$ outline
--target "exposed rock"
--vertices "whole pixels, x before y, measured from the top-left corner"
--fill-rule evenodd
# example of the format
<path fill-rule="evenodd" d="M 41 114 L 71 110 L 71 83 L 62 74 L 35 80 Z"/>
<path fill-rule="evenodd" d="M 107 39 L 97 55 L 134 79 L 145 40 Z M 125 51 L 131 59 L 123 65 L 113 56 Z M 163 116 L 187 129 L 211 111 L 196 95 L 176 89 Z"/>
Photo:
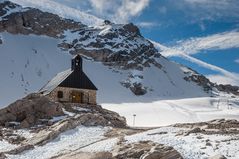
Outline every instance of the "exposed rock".
<path fill-rule="evenodd" d="M 229 93 L 231 93 L 235 95 L 239 95 L 239 86 L 233 86 L 228 84 L 226 85 L 219 84 L 219 85 L 216 86 L 216 87 L 219 91 L 223 91 Z"/>
<path fill-rule="evenodd" d="M 121 128 L 125 128 L 126 126 L 126 119 L 118 114 L 112 111 L 105 109 L 98 105 L 96 106 L 92 105 L 70 104 L 64 104 L 64 106 L 67 110 L 71 111 L 71 108 L 75 107 L 84 108 L 88 110 L 90 110 L 89 111 L 81 113 L 77 113 L 81 116 L 77 117 L 77 120 L 81 122 L 82 125 L 89 126 L 95 126 L 99 125 L 104 126 L 109 126 Z"/>
<path fill-rule="evenodd" d="M 4 153 L 0 153 L 0 159 L 7 159 L 6 155 Z"/>
<path fill-rule="evenodd" d="M 187 135 L 191 134 L 192 133 L 199 133 L 203 131 L 198 127 L 194 128 L 193 129 L 188 131 L 186 134 Z"/>
<path fill-rule="evenodd" d="M 187 72 L 184 73 L 190 75 L 183 78 L 187 81 L 192 81 L 198 84 L 198 85 L 203 87 L 204 91 L 208 92 L 212 91 L 213 88 L 215 88 L 219 91 L 224 91 L 222 92 L 230 93 L 235 95 L 239 95 L 239 86 L 234 86 L 227 84 L 228 85 L 219 84 L 219 85 L 210 81 L 209 79 L 204 76 L 200 74 L 195 71 L 194 71 L 189 68 L 186 68 L 190 70 L 191 71 Z"/>
<path fill-rule="evenodd" d="M 24 98 L 15 102 L 11 104 L 7 107 L 3 109 L 0 110 L 0 125 L 3 126 L 7 126 L 9 122 L 18 122 L 20 123 L 19 127 L 21 128 L 25 128 L 33 126 L 40 122 L 39 119 L 50 119 L 55 116 L 65 115 L 64 114 L 62 110 L 62 104 L 50 101 L 50 99 L 40 94 L 30 94 Z"/>
<path fill-rule="evenodd" d="M 180 124 L 176 124 L 173 126 L 178 127 L 189 128 L 191 129 L 186 132 L 186 135 L 188 135 L 192 133 L 196 133 L 209 134 L 207 135 L 214 134 L 239 134 L 239 121 L 235 120 L 215 119 L 217 120 L 213 120 L 206 122 L 192 123 Z"/>
<path fill-rule="evenodd" d="M 82 24 L 71 20 L 61 18 L 57 15 L 46 12 L 43 12 L 37 9 L 31 8 L 23 8 L 20 6 L 11 2 L 7 1 L 6 1 L 0 4 L 0 17 L 1 15 L 4 17 L 2 21 L 0 21 L 0 32 L 5 31 L 9 32 L 13 34 L 27 34 L 46 35 L 52 37 L 58 38 L 59 37 L 63 34 L 64 30 L 71 29 L 77 29 L 86 26 Z M 9 10 L 7 9 L 10 8 L 14 9 L 18 8 L 18 12 L 12 12 L 11 14 L 7 14 L 5 13 Z"/>
<path fill-rule="evenodd" d="M 213 156 L 208 158 L 209 159 L 227 159 L 225 156 L 221 155 L 217 155 Z"/>
<path fill-rule="evenodd" d="M 176 150 L 171 147 L 166 146 L 161 144 L 154 143 L 151 141 L 140 141 L 142 142 L 128 144 L 126 145 L 121 145 L 121 146 L 118 150 L 118 152 L 113 152 L 113 157 L 115 157 L 117 159 L 127 159 L 125 158 L 136 159 L 142 158 L 149 159 L 182 159 L 182 157 Z"/>
<path fill-rule="evenodd" d="M 132 84 L 134 85 L 130 86 L 130 90 L 136 95 L 143 95 L 147 93 L 147 88 L 145 87 L 143 87 L 141 83 L 134 83 Z"/>
<path fill-rule="evenodd" d="M 212 89 L 215 84 L 209 81 L 209 79 L 208 79 L 204 76 L 196 73 L 194 74 L 193 74 L 189 76 L 184 78 L 186 81 L 192 81 L 198 84 L 198 85 L 203 87 L 204 91 L 208 92 L 212 90 Z"/>
<path fill-rule="evenodd" d="M 136 26 L 132 23 L 130 23 L 123 26 L 123 27 L 127 32 L 132 33 L 136 35 L 140 35 L 141 36 L 140 32 L 137 26 Z"/>

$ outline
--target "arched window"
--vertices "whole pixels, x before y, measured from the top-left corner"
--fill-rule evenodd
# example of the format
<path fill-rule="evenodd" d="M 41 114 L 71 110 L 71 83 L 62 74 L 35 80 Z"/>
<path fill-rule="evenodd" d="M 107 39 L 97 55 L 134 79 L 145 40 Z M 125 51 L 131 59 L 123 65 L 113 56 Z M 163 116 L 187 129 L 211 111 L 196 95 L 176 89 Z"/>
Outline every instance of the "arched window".
<path fill-rule="evenodd" d="M 59 98 L 63 98 L 63 92 L 62 91 L 58 91 L 57 94 L 58 99 Z"/>

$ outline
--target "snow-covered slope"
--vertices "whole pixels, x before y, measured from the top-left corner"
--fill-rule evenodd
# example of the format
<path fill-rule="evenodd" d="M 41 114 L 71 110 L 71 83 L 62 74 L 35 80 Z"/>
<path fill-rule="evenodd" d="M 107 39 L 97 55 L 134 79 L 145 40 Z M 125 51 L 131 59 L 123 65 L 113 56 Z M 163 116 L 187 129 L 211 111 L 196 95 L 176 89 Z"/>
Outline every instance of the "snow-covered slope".
<path fill-rule="evenodd" d="M 3 38 L 3 43 L 0 47 L 1 52 L 0 65 L 1 78 L 0 90 L 0 102 L 1 107 L 21 97 L 30 92 L 39 90 L 54 74 L 68 68 L 70 64 L 70 60 L 71 56 L 57 48 L 57 40 L 55 39 L 43 36 L 36 36 L 32 35 L 28 36 L 22 35 L 14 35 L 7 33 L 1 33 L 1 37 Z"/>
<path fill-rule="evenodd" d="M 1 82 L 0 86 L 2 91 L 1 92 L 1 106 L 6 106 L 6 104 L 28 93 L 39 90 L 41 87 L 57 73 L 65 70 L 70 67 L 70 60 L 71 56 L 66 52 L 63 52 L 57 48 L 58 40 L 44 36 L 27 35 L 14 35 L 7 33 L 0 33 L 4 43 L 0 45 L 1 55 L 0 62 Z M 163 58 L 159 58 L 160 61 L 164 67 L 161 69 L 153 66 L 142 71 L 132 70 L 117 70 L 121 72 L 115 72 L 115 69 L 109 69 L 109 67 L 104 65 L 100 62 L 85 61 L 83 66 L 86 73 L 99 89 L 98 94 L 98 101 L 101 103 L 111 103 L 132 102 L 143 101 L 148 102 L 162 98 L 173 98 L 202 96 L 206 95 L 198 85 L 183 80 L 184 74 L 177 65 L 170 62 Z M 140 82 L 147 87 L 148 87 L 149 93 L 144 96 L 140 97 L 135 96 L 130 90 L 122 86 L 121 83 L 127 80 L 130 82 Z M 144 75 L 144 79 L 136 78 L 129 79 L 129 75 L 133 75 L 131 74 Z M 165 72 L 169 72 L 166 75 Z"/>

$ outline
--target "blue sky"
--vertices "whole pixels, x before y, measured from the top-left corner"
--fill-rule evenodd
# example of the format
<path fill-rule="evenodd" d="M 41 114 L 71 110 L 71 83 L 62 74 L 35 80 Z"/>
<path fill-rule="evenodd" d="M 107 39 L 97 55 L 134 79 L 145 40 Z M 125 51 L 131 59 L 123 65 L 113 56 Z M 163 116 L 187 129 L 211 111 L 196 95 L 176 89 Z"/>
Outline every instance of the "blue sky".
<path fill-rule="evenodd" d="M 13 0 L 13 1 L 30 4 L 34 6 L 38 4 L 42 6 L 45 2 L 45 7 L 41 9 L 54 6 L 54 4 L 48 6 L 49 2 L 65 5 L 69 7 L 95 16 L 102 19 L 107 19 L 117 23 L 125 23 L 132 22 L 140 27 L 142 35 L 155 42 L 163 55 L 171 59 L 188 66 L 205 75 L 215 82 L 220 83 L 227 83 L 235 85 L 239 85 L 239 0 L 45 0 L 34 2 L 30 0 Z M 71 16 L 76 16 L 73 11 L 67 13 Z M 68 14 L 64 12 L 63 14 Z"/>

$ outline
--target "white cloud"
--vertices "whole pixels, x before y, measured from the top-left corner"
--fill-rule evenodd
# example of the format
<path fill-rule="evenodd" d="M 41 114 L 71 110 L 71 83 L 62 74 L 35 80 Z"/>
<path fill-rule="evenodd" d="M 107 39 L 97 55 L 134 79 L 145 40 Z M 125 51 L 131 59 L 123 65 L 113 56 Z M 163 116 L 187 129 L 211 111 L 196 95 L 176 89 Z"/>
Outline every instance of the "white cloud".
<path fill-rule="evenodd" d="M 239 81 L 231 78 L 224 75 L 207 75 L 206 77 L 210 79 L 210 81 L 214 82 L 215 83 L 221 84 L 225 84 L 238 85 L 239 87 Z M 238 74 L 235 76 L 239 76 Z"/>
<path fill-rule="evenodd" d="M 237 20 L 239 17 L 239 11 L 238 13 L 239 7 L 239 1 L 237 0 L 183 0 L 183 7 L 181 6 L 183 11 L 191 14 L 187 14 L 188 16 L 195 17 L 194 20 L 195 21 L 210 20 L 222 19 L 227 20 L 225 21 L 231 20 L 236 18 Z"/>
<path fill-rule="evenodd" d="M 187 54 L 194 54 L 198 53 L 203 50 L 219 50 L 231 48 L 239 48 L 239 32 L 237 31 L 233 31 L 229 32 L 226 32 L 218 34 L 216 34 L 205 37 L 190 38 L 189 40 L 183 41 L 178 42 L 178 45 L 174 46 L 173 48 L 184 52 Z"/>
<path fill-rule="evenodd" d="M 154 22 L 140 22 L 135 24 L 138 26 L 144 28 L 150 28 L 158 26 L 159 26 L 161 25 Z"/>
<path fill-rule="evenodd" d="M 139 15 L 148 5 L 150 1 L 151 0 L 124 0 L 120 1 L 112 0 L 90 0 L 90 2 L 95 12 L 100 14 L 105 18 L 107 18 L 115 22 L 119 23 L 123 23 L 128 22 L 131 18 Z"/>
<path fill-rule="evenodd" d="M 236 59 L 235 62 L 239 64 L 239 59 Z"/>

